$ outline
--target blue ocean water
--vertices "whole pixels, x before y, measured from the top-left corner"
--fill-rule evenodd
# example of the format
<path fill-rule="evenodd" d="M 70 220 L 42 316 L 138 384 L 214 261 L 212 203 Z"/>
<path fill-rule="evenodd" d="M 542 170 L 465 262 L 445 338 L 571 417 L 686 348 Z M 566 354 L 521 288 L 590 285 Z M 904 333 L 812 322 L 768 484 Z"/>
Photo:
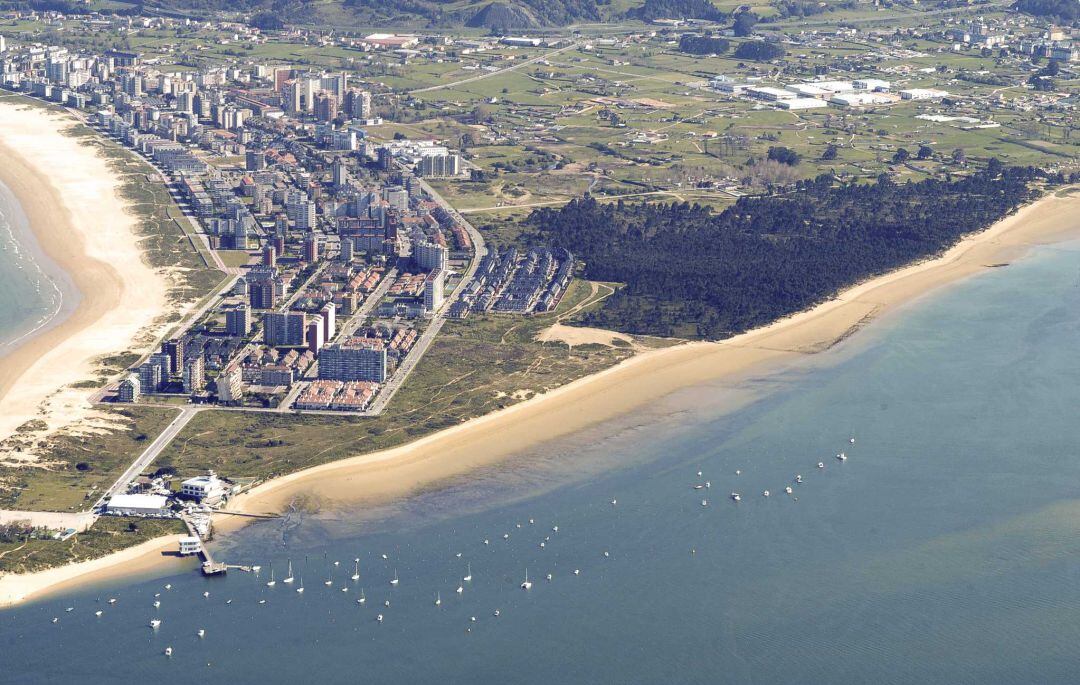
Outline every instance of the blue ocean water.
<path fill-rule="evenodd" d="M 17 347 L 35 334 L 61 320 L 76 304 L 77 294 L 68 277 L 49 259 L 38 248 L 25 216 L 15 197 L 4 184 L 0 182 L 0 356 Z"/>
<path fill-rule="evenodd" d="M 1073 683 L 1080 663 L 1075 646 L 1080 638 L 1080 283 L 1077 279 L 1080 244 L 1038 248 L 1028 258 L 947 288 L 884 318 L 826 354 L 736 387 L 719 384 L 687 389 L 639 413 L 536 448 L 516 461 L 376 511 L 309 513 L 253 526 L 218 542 L 218 554 L 234 563 L 261 564 L 262 572 L 206 580 L 193 572 L 91 589 L 0 613 L 0 681 L 18 683 L 188 682 L 453 683 Z M 306 590 L 280 582 L 289 559 Z M 266 587 L 271 563 L 279 583 Z M 358 556 L 361 580 L 350 580 Z M 520 589 L 527 569 L 532 589 Z"/>

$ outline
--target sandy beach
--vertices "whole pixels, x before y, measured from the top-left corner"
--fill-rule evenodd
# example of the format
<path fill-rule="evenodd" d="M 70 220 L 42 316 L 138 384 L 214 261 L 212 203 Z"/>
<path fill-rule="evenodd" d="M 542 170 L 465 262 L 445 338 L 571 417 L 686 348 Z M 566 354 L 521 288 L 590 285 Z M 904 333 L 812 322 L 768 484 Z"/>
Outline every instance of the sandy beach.
<path fill-rule="evenodd" d="M 269 481 L 231 502 L 230 509 L 254 513 L 280 512 L 295 498 L 306 495 L 325 506 L 386 501 L 403 496 L 438 482 L 505 459 L 528 448 L 639 408 L 679 389 L 701 383 L 745 377 L 823 351 L 872 320 L 943 285 L 1016 259 L 1031 247 L 1080 237 L 1080 195 L 1065 197 L 1048 196 L 957 244 L 938 258 L 915 264 L 854 286 L 825 304 L 718 343 L 693 343 L 642 353 L 616 366 L 521 403 L 396 448 L 334 462 Z"/>
<path fill-rule="evenodd" d="M 174 555 L 178 548 L 180 535 L 172 535 L 153 539 L 143 543 L 100 558 L 29 574 L 10 574 L 0 578 L 0 607 L 9 606 L 76 587 L 133 577 L 148 573 L 167 565 L 178 570 L 186 566 L 195 569 L 199 563 L 196 557 L 181 558 Z"/>
<path fill-rule="evenodd" d="M 256 513 L 280 512 L 296 497 L 311 496 L 324 507 L 393 500 L 458 475 L 503 461 L 528 448 L 631 411 L 678 390 L 707 382 L 739 379 L 778 368 L 827 349 L 876 318 L 948 284 L 1019 258 L 1032 246 L 1080 238 L 1080 195 L 1065 198 L 1050 196 L 1028 206 L 981 233 L 969 237 L 939 257 L 867 281 L 814 308 L 722 342 L 693 343 L 642 353 L 612 368 L 518 404 L 397 448 L 342 460 L 269 481 L 230 502 L 229 510 Z M 30 575 L 0 577 L 0 606 L 120 574 L 176 571 L 176 560 L 159 553 L 176 541 L 170 536 L 94 562 L 95 575 L 84 575 L 77 565 Z M 241 527 L 251 519 L 220 514 L 214 522 L 221 533 Z"/>
<path fill-rule="evenodd" d="M 40 332 L 0 359 L 0 440 L 9 436 L 19 426 L 32 419 L 44 420 L 50 432 L 97 419 L 88 400 L 92 390 L 71 388 L 71 384 L 93 377 L 94 359 L 138 348 L 153 336 L 155 326 L 160 326 L 167 307 L 167 280 L 144 260 L 138 245 L 136 222 L 119 194 L 120 182 L 96 147 L 63 132 L 77 122 L 69 116 L 26 105 L 12 98 L 0 98 L 0 180 L 16 195 L 42 251 L 69 275 L 80 296 L 79 303 L 65 320 Z M 33 459 L 32 453 L 0 454 L 6 462 Z"/>

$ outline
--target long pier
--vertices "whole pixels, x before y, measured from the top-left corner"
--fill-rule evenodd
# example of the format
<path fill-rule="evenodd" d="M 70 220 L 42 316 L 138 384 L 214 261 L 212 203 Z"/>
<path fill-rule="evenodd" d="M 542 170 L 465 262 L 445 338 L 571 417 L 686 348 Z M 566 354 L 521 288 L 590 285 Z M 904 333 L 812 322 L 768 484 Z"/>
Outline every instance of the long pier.
<path fill-rule="evenodd" d="M 199 551 L 198 554 L 202 560 L 202 564 L 201 568 L 204 575 L 216 575 L 226 573 L 228 568 L 227 564 L 223 562 L 216 562 L 213 558 L 202 537 L 189 517 L 185 516 L 181 517 L 191 536 L 200 539 Z"/>

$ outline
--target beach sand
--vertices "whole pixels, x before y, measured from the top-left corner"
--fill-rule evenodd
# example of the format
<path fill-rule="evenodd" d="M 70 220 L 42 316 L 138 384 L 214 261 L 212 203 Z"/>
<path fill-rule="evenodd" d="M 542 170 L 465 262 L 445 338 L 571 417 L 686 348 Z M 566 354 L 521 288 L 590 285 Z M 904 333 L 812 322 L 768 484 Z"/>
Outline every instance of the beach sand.
<path fill-rule="evenodd" d="M 29 574 L 10 574 L 0 578 L 0 608 L 62 592 L 66 590 L 150 574 L 164 567 L 179 571 L 186 567 L 192 570 L 198 568 L 198 557 L 181 558 L 175 555 L 179 545 L 180 535 L 171 535 L 157 538 L 100 558 Z"/>
<path fill-rule="evenodd" d="M 814 308 L 719 343 L 693 343 L 642 353 L 609 369 L 518 404 L 397 448 L 342 460 L 269 481 L 230 502 L 229 510 L 254 513 L 278 513 L 299 497 L 310 497 L 324 507 L 390 501 L 470 471 L 501 462 L 524 450 L 634 410 L 678 390 L 708 382 L 733 381 L 779 368 L 827 349 L 873 319 L 913 301 L 939 287 L 1020 257 L 1032 246 L 1080 238 L 1080 196 L 1050 197 L 1028 206 L 977 235 L 969 237 L 939 257 L 869 280 Z M 52 586 L 52 571 L 20 577 L 0 577 L 0 607 L 20 593 L 7 588 L 19 588 L 23 597 L 37 597 L 73 586 L 78 574 L 56 569 L 63 586 Z M 125 552 L 97 561 L 100 574 L 87 581 L 108 577 L 110 564 L 123 574 L 131 570 L 130 557 Z M 226 533 L 250 521 L 241 517 L 219 515 L 214 519 L 218 531 Z M 159 554 L 149 559 L 160 570 L 174 571 L 176 567 L 156 565 L 166 559 Z M 139 566 L 137 572 L 147 574 L 151 569 Z"/>
<path fill-rule="evenodd" d="M 528 448 L 634 410 L 687 386 L 722 380 L 735 380 L 793 362 L 801 356 L 824 351 L 870 321 L 943 285 L 1013 260 L 1033 246 L 1080 237 L 1080 195 L 1064 197 L 1048 196 L 957 244 L 943 255 L 867 281 L 814 308 L 721 342 L 688 344 L 642 353 L 606 370 L 518 404 L 396 448 L 333 462 L 268 481 L 231 502 L 229 509 L 254 513 L 280 512 L 301 495 L 325 507 L 358 503 L 376 503 L 402 497 L 438 482 L 505 459 Z"/>
<path fill-rule="evenodd" d="M 70 276 L 82 299 L 67 319 L 46 329 L 0 359 L 0 441 L 31 419 L 43 420 L 48 427 L 41 434 L 78 425 L 87 426 L 103 420 L 88 401 L 94 390 L 71 388 L 71 384 L 93 378 L 96 358 L 144 347 L 156 337 L 169 307 L 166 297 L 168 285 L 165 275 L 151 268 L 140 252 L 135 218 L 126 211 L 127 203 L 119 194 L 120 181 L 95 146 L 63 132 L 77 122 L 72 117 L 7 98 L 0 99 L 0 180 L 16 195 L 42 250 Z M 35 459 L 30 451 L 0 454 L 0 460 L 10 463 Z"/>

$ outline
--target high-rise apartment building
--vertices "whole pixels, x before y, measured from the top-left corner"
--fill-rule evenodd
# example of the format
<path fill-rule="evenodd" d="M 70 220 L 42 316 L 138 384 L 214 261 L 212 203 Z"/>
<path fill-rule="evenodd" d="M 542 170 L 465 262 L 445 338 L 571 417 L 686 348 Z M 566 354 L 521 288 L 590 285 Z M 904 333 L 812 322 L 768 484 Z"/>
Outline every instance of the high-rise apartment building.
<path fill-rule="evenodd" d="M 356 338 L 342 343 L 324 347 L 319 357 L 318 377 L 325 380 L 385 382 L 387 370 L 387 355 L 384 343 L 377 339 Z"/>
<path fill-rule="evenodd" d="M 290 312 L 269 312 L 264 317 L 264 342 L 270 346 L 303 347 L 306 343 L 307 318 L 305 312 L 288 311 Z"/>

